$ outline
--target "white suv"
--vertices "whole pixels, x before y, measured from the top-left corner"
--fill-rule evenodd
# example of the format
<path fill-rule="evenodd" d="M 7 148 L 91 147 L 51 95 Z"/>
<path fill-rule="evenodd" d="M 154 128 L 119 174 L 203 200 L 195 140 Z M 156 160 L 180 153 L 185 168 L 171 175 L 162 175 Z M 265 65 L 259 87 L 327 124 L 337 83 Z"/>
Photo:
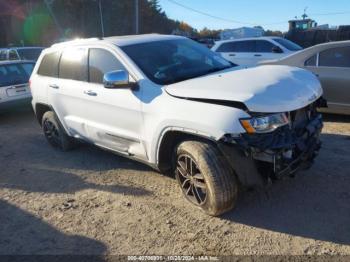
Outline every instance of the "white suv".
<path fill-rule="evenodd" d="M 236 203 L 238 187 L 262 186 L 282 176 L 293 174 L 296 170 L 309 166 L 320 147 L 319 134 L 322 127 L 322 119 L 315 109 L 319 102 L 322 92 L 319 81 L 312 73 L 301 69 L 284 66 L 264 66 L 247 69 L 236 67 L 205 47 L 185 37 L 157 35 L 140 35 L 134 36 L 80 40 L 53 45 L 42 53 L 31 77 L 32 105 L 49 143 L 63 150 L 71 149 L 76 138 L 148 164 L 160 171 L 174 173 L 185 197 L 192 203 L 212 215 L 218 215 L 232 208 Z"/>
<path fill-rule="evenodd" d="M 279 37 L 259 37 L 255 38 L 246 38 L 230 40 L 218 41 L 214 43 L 216 44 L 212 47 L 212 51 L 220 53 L 222 57 L 233 63 L 244 66 L 248 66 L 257 65 L 259 62 L 267 60 L 280 59 L 296 52 L 302 50 L 302 47 L 286 39 Z"/>

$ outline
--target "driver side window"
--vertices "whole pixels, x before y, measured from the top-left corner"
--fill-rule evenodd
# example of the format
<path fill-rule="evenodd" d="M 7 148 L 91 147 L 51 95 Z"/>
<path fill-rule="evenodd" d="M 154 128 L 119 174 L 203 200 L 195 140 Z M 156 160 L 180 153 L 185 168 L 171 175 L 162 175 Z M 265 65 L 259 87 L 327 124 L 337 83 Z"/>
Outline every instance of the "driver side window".
<path fill-rule="evenodd" d="M 103 82 L 103 77 L 105 73 L 118 70 L 126 70 L 125 68 L 119 60 L 110 52 L 106 50 L 97 48 L 90 48 L 89 51 L 89 82 L 94 83 L 102 84 Z"/>

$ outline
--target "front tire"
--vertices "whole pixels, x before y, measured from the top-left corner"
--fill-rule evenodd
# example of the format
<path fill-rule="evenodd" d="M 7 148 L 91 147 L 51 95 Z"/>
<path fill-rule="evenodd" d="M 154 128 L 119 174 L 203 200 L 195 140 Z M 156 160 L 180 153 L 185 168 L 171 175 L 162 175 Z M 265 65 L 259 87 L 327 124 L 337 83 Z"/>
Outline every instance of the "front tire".
<path fill-rule="evenodd" d="M 193 204 L 201 209 L 206 213 L 213 216 L 217 216 L 233 208 L 236 204 L 238 193 L 238 185 L 236 177 L 233 171 L 220 151 L 213 145 L 206 143 L 195 141 L 185 141 L 178 146 L 176 154 L 176 165 L 175 174 L 178 182 L 186 199 Z"/>
<path fill-rule="evenodd" d="M 42 128 L 45 136 L 47 140 L 52 146 L 61 150 L 62 151 L 68 151 L 75 147 L 75 143 L 72 138 L 67 135 L 64 129 L 60 124 L 57 119 L 54 112 L 50 111 L 48 111 L 43 115 L 42 120 Z"/>

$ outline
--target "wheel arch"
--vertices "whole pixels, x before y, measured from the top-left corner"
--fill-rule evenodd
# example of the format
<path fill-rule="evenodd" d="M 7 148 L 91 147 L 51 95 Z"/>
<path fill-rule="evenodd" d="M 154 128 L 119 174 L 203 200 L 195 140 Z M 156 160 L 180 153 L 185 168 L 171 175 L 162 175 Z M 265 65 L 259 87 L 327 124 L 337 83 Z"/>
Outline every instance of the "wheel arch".
<path fill-rule="evenodd" d="M 36 103 L 35 106 L 35 113 L 37 120 L 41 126 L 42 122 L 42 118 L 44 114 L 48 111 L 53 111 L 51 107 L 49 105 L 41 103 Z"/>
<path fill-rule="evenodd" d="M 175 128 L 169 128 L 163 132 L 159 140 L 157 148 L 156 155 L 157 166 L 160 171 L 166 173 L 173 168 L 172 163 L 174 163 L 172 158 L 174 155 L 174 151 L 177 145 L 183 141 L 188 140 L 192 140 L 210 143 L 216 145 L 216 140 L 212 137 L 206 134 L 200 133 L 193 130 L 187 130 Z"/>

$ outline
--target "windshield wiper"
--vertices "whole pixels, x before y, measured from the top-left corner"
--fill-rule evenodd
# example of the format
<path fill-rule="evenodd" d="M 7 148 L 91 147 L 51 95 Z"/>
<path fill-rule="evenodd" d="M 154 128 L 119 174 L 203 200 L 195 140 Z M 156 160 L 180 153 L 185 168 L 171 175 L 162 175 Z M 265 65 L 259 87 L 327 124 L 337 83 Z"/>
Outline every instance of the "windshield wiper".
<path fill-rule="evenodd" d="M 235 66 L 231 66 L 230 64 L 230 66 L 222 67 L 218 67 L 210 69 L 204 72 L 203 72 L 199 75 L 197 76 L 201 76 L 216 72 L 226 70 L 226 69 L 234 67 Z"/>
<path fill-rule="evenodd" d="M 231 66 L 212 68 L 211 69 L 198 73 L 200 74 L 186 75 L 188 76 L 179 77 L 172 80 L 174 81 L 170 81 L 164 84 L 170 84 L 179 82 L 195 78 L 207 75 L 211 73 L 212 73 L 225 70 L 226 69 L 231 68 L 237 65 L 229 65 Z"/>

